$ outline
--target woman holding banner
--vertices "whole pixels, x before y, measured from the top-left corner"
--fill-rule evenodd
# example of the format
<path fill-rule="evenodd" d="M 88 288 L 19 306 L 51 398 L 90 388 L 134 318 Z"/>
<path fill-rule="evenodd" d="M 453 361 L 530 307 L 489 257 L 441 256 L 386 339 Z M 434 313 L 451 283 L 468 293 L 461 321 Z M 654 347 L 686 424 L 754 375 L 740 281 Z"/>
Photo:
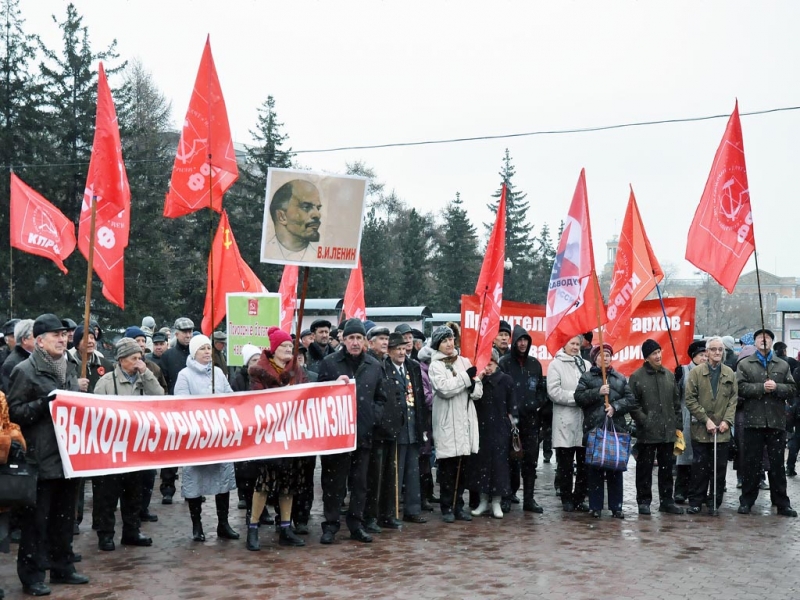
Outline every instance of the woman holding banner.
<path fill-rule="evenodd" d="M 228 518 L 231 490 L 236 489 L 235 476 L 232 462 L 183 467 L 182 494 L 188 503 L 193 526 L 193 540 L 203 542 L 205 538 L 201 520 L 202 496 L 214 494 L 218 519 L 217 534 L 219 538 L 236 540 L 240 535 L 230 527 Z M 187 366 L 178 373 L 174 389 L 174 395 L 206 395 L 233 392 L 221 369 L 212 364 L 212 347 L 210 339 L 203 335 L 197 335 L 189 342 L 189 356 L 186 362 Z M 214 388 L 212 392 L 212 368 L 214 372 Z"/>
<path fill-rule="evenodd" d="M 278 458 L 258 462 L 258 479 L 247 482 L 246 495 L 249 517 L 247 539 L 247 549 L 252 550 L 260 550 L 258 535 L 258 519 L 268 499 L 276 496 L 280 515 L 280 531 L 279 544 L 283 546 L 305 546 L 305 541 L 297 536 L 291 527 L 294 494 L 307 485 L 313 485 L 313 481 L 304 481 L 303 475 L 304 469 L 300 468 L 300 461 L 309 459 L 305 458 Z M 276 327 L 271 327 L 268 332 L 271 347 L 263 351 L 257 363 L 249 369 L 250 390 L 261 390 L 308 382 L 304 370 L 297 365 L 297 359 L 293 355 L 294 344 L 290 335 Z"/>
<path fill-rule="evenodd" d="M 583 444 L 585 448 L 589 432 L 596 427 L 603 427 L 606 417 L 610 417 L 617 431 L 626 431 L 624 415 L 634 407 L 636 402 L 625 377 L 611 367 L 612 347 L 608 344 L 604 344 L 601 351 L 600 346 L 593 346 L 590 352 L 591 369 L 582 375 L 574 394 L 575 404 L 582 408 L 584 413 L 583 426 Z M 586 464 L 590 515 L 595 518 L 600 518 L 604 500 L 603 479 L 607 481 L 608 495 L 608 504 L 614 518 L 625 519 L 622 511 L 623 493 L 623 472 L 594 467 Z M 605 365 L 605 383 L 602 370 L 601 364 Z M 609 404 L 604 403 L 607 395 Z"/>

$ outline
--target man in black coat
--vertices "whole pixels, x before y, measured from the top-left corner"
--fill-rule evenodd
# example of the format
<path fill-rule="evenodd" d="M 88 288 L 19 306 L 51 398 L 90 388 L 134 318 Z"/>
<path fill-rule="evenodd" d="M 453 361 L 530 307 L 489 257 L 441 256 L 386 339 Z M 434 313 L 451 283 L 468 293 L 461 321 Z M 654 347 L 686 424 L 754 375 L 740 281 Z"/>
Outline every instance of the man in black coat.
<path fill-rule="evenodd" d="M 335 352 L 335 349 L 329 345 L 329 341 L 331 326 L 330 320 L 322 319 L 317 319 L 310 325 L 310 330 L 313 335 L 313 340 L 308 346 L 307 369 L 311 371 L 318 372 L 321 361 L 327 356 Z"/>
<path fill-rule="evenodd" d="M 88 380 L 79 380 L 73 364 L 66 359 L 67 326 L 54 314 L 42 314 L 34 321 L 33 332 L 36 342 L 33 353 L 12 372 L 8 397 L 9 415 L 11 421 L 20 425 L 28 446 L 27 461 L 38 468 L 36 507 L 24 511 L 21 537 L 17 562 L 17 572 L 26 594 L 37 596 L 50 595 L 50 589 L 45 583 L 46 569 L 50 570 L 50 583 L 83 584 L 88 583 L 88 578 L 76 573 L 71 546 L 75 519 L 76 479 L 65 479 L 57 443 L 55 428 L 49 412 L 50 392 L 56 389 L 80 391 L 88 386 Z"/>
<path fill-rule="evenodd" d="M 14 329 L 14 335 L 16 342 L 9 355 L 2 364 L 0 371 L 0 390 L 7 394 L 9 387 L 11 373 L 18 364 L 29 357 L 35 346 L 35 341 L 32 330 L 34 321 L 31 319 L 26 319 L 18 322 Z"/>
<path fill-rule="evenodd" d="M 513 329 L 511 348 L 508 353 L 501 358 L 499 364 L 500 369 L 512 377 L 519 411 L 519 431 L 524 454 L 519 466 L 511 465 L 511 479 L 512 497 L 519 488 L 519 471 L 521 471 L 523 486 L 523 510 L 542 514 L 543 508 L 534 500 L 534 490 L 539 452 L 539 430 L 540 426 L 539 411 L 544 404 L 547 396 L 541 363 L 536 358 L 529 356 L 532 339 L 525 329 L 517 325 Z M 503 500 L 504 513 L 510 509 L 510 497 Z"/>
<path fill-rule="evenodd" d="M 160 365 L 168 386 L 168 391 L 170 395 L 174 394 L 174 387 L 179 373 L 186 365 L 189 354 L 189 344 L 192 337 L 194 326 L 193 321 L 186 317 L 180 317 L 174 322 L 175 336 L 175 345 L 162 355 Z M 176 491 L 177 467 L 161 468 L 160 492 L 162 496 L 162 504 L 171 505 Z"/>
<path fill-rule="evenodd" d="M 339 529 L 339 514 L 346 483 L 350 490 L 350 502 L 346 520 L 352 539 L 363 542 L 372 542 L 372 537 L 364 530 L 363 515 L 366 498 L 366 488 L 367 470 L 374 426 L 381 421 L 386 395 L 382 387 L 383 371 L 378 361 L 365 352 L 366 331 L 362 322 L 356 319 L 349 319 L 343 327 L 344 350 L 327 356 L 319 365 L 319 382 L 334 381 L 344 378 L 355 379 L 357 399 L 357 446 L 354 451 L 321 456 L 323 503 L 325 521 L 322 525 L 323 534 L 320 540 L 321 544 L 332 544 Z"/>

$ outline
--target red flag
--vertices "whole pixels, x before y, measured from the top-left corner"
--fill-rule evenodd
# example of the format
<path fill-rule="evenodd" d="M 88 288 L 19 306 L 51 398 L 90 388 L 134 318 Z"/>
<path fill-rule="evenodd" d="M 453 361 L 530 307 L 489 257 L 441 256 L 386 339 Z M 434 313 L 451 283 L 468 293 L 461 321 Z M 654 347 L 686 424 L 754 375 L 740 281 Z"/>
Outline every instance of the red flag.
<path fill-rule="evenodd" d="M 631 316 L 638 306 L 663 278 L 664 274 L 652 249 L 643 225 L 632 188 L 617 251 L 607 310 L 608 321 L 603 332 L 604 342 L 611 344 L 621 335 L 625 335 L 629 329 Z"/>
<path fill-rule="evenodd" d="M 480 374 L 490 361 L 493 342 L 496 337 L 500 322 L 500 309 L 502 301 L 505 254 L 506 212 L 506 200 L 507 188 L 504 182 L 498 205 L 495 222 L 488 242 L 484 259 L 475 292 L 481 300 L 481 313 L 475 353 L 475 365 Z"/>
<path fill-rule="evenodd" d="M 713 277 L 731 294 L 740 274 L 755 249 L 753 225 L 742 135 L 737 101 L 721 143 L 717 150 L 709 177 L 689 231 L 685 258 L 690 262 Z"/>
<path fill-rule="evenodd" d="M 214 328 L 221 322 L 227 311 L 226 302 L 226 294 L 243 292 L 258 293 L 267 291 L 256 275 L 242 258 L 230 227 L 226 211 L 223 210 L 218 229 L 214 238 L 208 265 L 208 285 L 201 328 L 205 335 L 210 336 Z M 211 313 L 212 301 L 214 308 L 214 321 L 212 324 Z M 213 298 L 212 295 L 212 280 L 213 282 Z"/>
<path fill-rule="evenodd" d="M 96 201 L 97 212 L 95 231 L 93 269 L 103 283 L 103 295 L 110 302 L 124 310 L 124 251 L 128 244 L 130 216 L 130 190 L 123 160 L 121 144 L 116 113 L 102 63 L 99 64 L 98 95 L 95 134 L 80 217 L 78 233 L 78 247 L 88 261 L 92 198 Z"/>
<path fill-rule="evenodd" d="M 299 267 L 296 265 L 285 265 L 279 288 L 279 293 L 281 298 L 280 321 L 280 328 L 287 333 L 291 334 L 292 327 L 297 298 L 297 288 L 299 273 Z"/>
<path fill-rule="evenodd" d="M 363 321 L 366 320 L 366 310 L 364 292 L 364 283 L 363 274 L 360 257 L 359 256 L 357 268 L 351 271 L 343 301 L 343 311 L 347 318 L 355 318 Z"/>
<path fill-rule="evenodd" d="M 238 170 L 225 103 L 210 48 L 210 40 L 208 37 L 205 46 L 186 117 L 185 117 L 164 209 L 164 216 L 174 218 L 208 207 L 221 213 L 223 193 L 238 179 Z"/>
<path fill-rule="evenodd" d="M 551 275 L 547 299 L 545 328 L 547 349 L 553 356 L 571 337 L 592 330 L 606 322 L 605 311 L 595 272 L 585 173 L 582 169 L 560 240 Z M 597 307 L 599 305 L 601 314 L 598 320 Z"/>
<path fill-rule="evenodd" d="M 68 219 L 54 206 L 20 179 L 12 171 L 10 187 L 10 238 L 11 246 L 28 253 L 48 258 L 57 264 L 63 273 L 69 273 L 63 262 L 76 248 L 75 228 L 74 223 Z"/>

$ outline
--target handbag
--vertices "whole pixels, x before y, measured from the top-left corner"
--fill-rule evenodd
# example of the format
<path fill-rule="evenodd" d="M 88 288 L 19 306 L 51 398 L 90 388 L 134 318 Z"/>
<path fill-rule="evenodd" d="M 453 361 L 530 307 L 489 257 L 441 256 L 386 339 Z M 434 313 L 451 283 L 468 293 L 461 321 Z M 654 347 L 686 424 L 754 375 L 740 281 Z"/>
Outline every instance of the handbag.
<path fill-rule="evenodd" d="M 518 460 L 522 459 L 523 455 L 523 450 L 520 436 L 519 431 L 517 427 L 512 425 L 511 436 L 511 443 L 509 457 L 513 460 Z"/>
<path fill-rule="evenodd" d="M 37 497 L 37 470 L 26 462 L 24 452 L 18 442 L 12 442 L 12 447 L 6 464 L 0 464 L 0 507 L 30 507 L 35 506 Z"/>
<path fill-rule="evenodd" d="M 629 433 L 617 431 L 613 421 L 610 417 L 606 416 L 603 427 L 597 427 L 589 431 L 586 446 L 586 464 L 599 468 L 615 471 L 626 471 L 630 453 L 631 437 Z"/>

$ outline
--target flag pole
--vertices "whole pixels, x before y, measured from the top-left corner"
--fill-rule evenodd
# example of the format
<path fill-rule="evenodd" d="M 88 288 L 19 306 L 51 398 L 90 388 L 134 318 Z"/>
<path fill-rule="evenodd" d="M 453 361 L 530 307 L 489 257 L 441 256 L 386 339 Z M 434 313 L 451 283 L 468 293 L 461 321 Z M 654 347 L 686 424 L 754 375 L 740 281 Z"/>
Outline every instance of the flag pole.
<path fill-rule="evenodd" d="M 485 304 L 485 300 L 488 293 L 488 284 L 481 295 L 481 301 L 478 321 L 477 322 L 477 332 L 474 352 L 473 355 L 473 361 L 477 364 L 477 356 L 480 340 L 481 342 L 481 334 L 480 336 L 482 318 L 484 310 Z"/>
<path fill-rule="evenodd" d="M 87 272 L 85 302 L 84 315 L 84 338 L 88 340 L 90 324 L 90 312 L 92 285 L 93 263 L 94 259 L 96 218 L 97 208 L 97 196 L 92 194 L 91 201 L 91 211 L 89 241 L 88 266 Z M 88 341 L 81 353 L 81 378 L 86 378 L 87 374 L 88 356 Z"/>
<path fill-rule="evenodd" d="M 307 293 L 310 267 L 306 266 L 303 270 L 303 282 L 299 306 L 297 310 L 297 324 L 296 333 L 294 341 L 293 356 L 296 365 L 300 339 L 300 335 L 302 332 L 302 322 L 304 311 L 304 306 Z M 296 367 L 295 374 L 295 383 L 300 383 L 300 369 Z"/>
<path fill-rule="evenodd" d="M 215 394 L 215 369 L 213 364 L 214 348 L 213 335 L 216 322 L 215 317 L 214 267 L 214 235 L 213 186 L 211 166 L 212 156 L 209 152 L 208 159 L 209 206 L 210 210 L 209 217 L 209 237 L 210 241 L 209 264 L 209 271 L 208 276 L 210 289 L 211 303 L 210 315 L 211 323 L 211 338 L 212 358 L 211 381 L 211 393 Z"/>
<path fill-rule="evenodd" d="M 758 253 L 755 247 L 755 240 L 753 252 L 755 260 L 755 266 L 759 303 L 761 326 L 762 330 L 766 329 L 765 325 L 762 293 L 760 279 L 760 270 L 758 264 Z M 765 335 L 762 334 L 763 348 L 766 352 L 766 342 Z M 769 362 L 767 362 L 766 367 L 767 377 L 770 378 L 769 369 Z"/>
<path fill-rule="evenodd" d="M 604 351 L 603 348 L 604 344 L 603 339 L 602 316 L 599 301 L 598 294 L 594 293 L 594 299 L 598 331 L 598 338 L 601 355 Z M 607 376 L 605 363 L 601 359 L 601 372 L 603 385 L 607 385 Z M 597 278 L 595 270 L 593 266 L 591 276 L 590 285 L 597 285 Z M 609 397 L 607 393 L 604 397 L 605 408 L 609 406 Z"/>
<path fill-rule="evenodd" d="M 674 340 L 672 334 L 669 319 L 665 307 L 661 291 L 657 282 L 656 284 L 656 288 L 665 321 L 669 339 L 675 360 L 676 366 L 677 367 L 681 366 L 679 360 L 675 346 Z"/>
<path fill-rule="evenodd" d="M 13 246 L 11 242 L 11 236 L 9 236 L 9 314 L 8 312 L 9 319 L 13 319 L 13 300 L 14 288 L 13 281 L 14 283 L 13 274 Z M 13 166 L 10 166 L 10 175 L 13 175 L 14 171 Z"/>

